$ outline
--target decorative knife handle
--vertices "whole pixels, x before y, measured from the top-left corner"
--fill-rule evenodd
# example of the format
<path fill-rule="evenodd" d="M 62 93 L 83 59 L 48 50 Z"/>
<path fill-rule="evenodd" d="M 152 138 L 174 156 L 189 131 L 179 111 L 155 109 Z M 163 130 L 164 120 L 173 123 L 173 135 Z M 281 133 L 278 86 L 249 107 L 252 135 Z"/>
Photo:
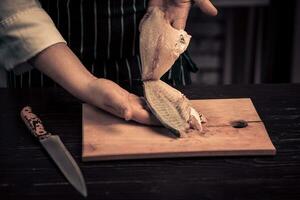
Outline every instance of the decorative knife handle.
<path fill-rule="evenodd" d="M 46 137 L 51 134 L 47 132 L 44 127 L 41 120 L 32 112 L 32 108 L 28 106 L 25 106 L 21 111 L 21 117 L 25 123 L 28 128 L 35 137 L 42 138 L 46 136 Z"/>

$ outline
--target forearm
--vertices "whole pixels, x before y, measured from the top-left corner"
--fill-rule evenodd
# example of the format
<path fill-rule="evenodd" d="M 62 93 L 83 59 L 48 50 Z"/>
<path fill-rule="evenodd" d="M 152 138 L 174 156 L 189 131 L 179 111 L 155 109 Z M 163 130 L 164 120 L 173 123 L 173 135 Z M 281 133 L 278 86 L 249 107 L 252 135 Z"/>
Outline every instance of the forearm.
<path fill-rule="evenodd" d="M 58 43 L 44 50 L 32 59 L 31 58 L 31 62 L 34 66 L 36 68 L 51 78 L 72 94 L 78 98 L 84 101 L 89 101 L 88 93 L 87 92 L 89 87 L 89 83 L 96 78 L 87 70 L 76 56 L 69 48 L 66 44 L 62 43 Z"/>

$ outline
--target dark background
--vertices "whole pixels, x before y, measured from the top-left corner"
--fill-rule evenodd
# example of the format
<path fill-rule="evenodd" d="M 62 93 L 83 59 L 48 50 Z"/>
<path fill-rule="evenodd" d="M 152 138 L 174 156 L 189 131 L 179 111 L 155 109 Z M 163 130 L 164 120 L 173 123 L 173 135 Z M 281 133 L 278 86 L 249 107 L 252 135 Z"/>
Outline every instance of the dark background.
<path fill-rule="evenodd" d="M 198 73 L 193 75 L 193 80 L 197 82 L 208 84 L 234 84 L 269 83 L 289 83 L 300 82 L 300 2 L 292 0 L 285 1 L 273 0 L 212 0 L 220 12 L 217 17 L 209 17 L 204 15 L 195 7 L 192 9 L 187 28 L 188 32 L 193 36 L 189 51 L 200 70 Z"/>
<path fill-rule="evenodd" d="M 197 84 L 200 83 L 204 85 L 232 84 L 275 83 L 293 83 L 300 82 L 300 2 L 295 0 L 282 1 L 278 0 L 211 0 L 218 9 L 219 13 L 217 17 L 210 17 L 203 14 L 195 5 L 191 10 L 187 25 L 187 32 L 192 35 L 192 40 L 188 49 L 189 53 L 200 70 L 192 76 L 192 81 Z M 67 0 L 41 0 L 42 5 L 49 14 L 58 28 L 66 39 L 65 10 Z M 0 87 L 6 85 L 4 73 L 0 71 Z M 10 81 L 10 87 L 20 87 L 17 81 Z M 11 72 L 7 79 L 15 79 L 15 75 Z M 76 54 L 79 50 L 71 46 L 71 47 Z M 89 0 L 82 0 L 83 4 L 88 3 Z M 77 31 L 77 35 L 81 33 Z"/>

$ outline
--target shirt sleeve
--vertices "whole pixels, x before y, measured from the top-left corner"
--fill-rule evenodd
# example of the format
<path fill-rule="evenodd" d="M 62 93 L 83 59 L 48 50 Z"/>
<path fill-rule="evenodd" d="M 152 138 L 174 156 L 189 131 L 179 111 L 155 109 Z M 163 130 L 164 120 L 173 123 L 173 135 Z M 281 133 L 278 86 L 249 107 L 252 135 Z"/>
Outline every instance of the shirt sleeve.
<path fill-rule="evenodd" d="M 8 70 L 13 70 L 19 72 L 25 71 L 32 67 L 27 62 L 29 59 L 48 47 L 57 43 L 67 43 L 56 28 L 53 22 L 46 12 L 41 7 L 40 3 L 36 0 L 0 0 L 0 66 Z"/>

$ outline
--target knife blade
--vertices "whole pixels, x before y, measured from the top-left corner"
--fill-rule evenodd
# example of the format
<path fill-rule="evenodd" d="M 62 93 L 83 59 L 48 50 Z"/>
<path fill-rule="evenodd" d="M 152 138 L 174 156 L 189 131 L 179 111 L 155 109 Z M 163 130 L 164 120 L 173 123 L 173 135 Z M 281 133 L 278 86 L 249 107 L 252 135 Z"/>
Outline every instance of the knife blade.
<path fill-rule="evenodd" d="M 74 188 L 78 191 L 85 197 L 87 196 L 87 191 L 85 182 L 82 174 L 80 169 L 75 161 L 60 139 L 58 135 L 53 135 L 45 130 L 41 120 L 33 113 L 31 107 L 27 106 L 21 110 L 21 117 L 32 134 L 37 138 L 61 171 Z"/>

